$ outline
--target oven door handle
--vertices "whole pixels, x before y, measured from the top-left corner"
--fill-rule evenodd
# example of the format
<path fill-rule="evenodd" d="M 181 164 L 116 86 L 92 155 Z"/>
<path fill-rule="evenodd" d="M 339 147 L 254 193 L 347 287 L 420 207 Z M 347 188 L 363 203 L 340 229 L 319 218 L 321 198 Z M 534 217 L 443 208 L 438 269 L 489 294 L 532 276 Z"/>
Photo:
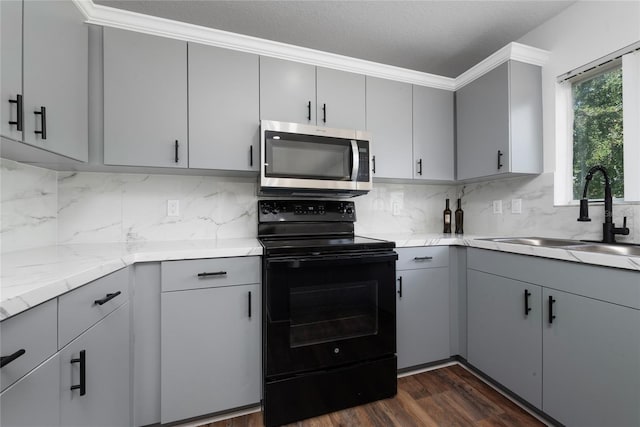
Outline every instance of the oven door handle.
<path fill-rule="evenodd" d="M 351 181 L 356 182 L 358 177 L 359 171 L 359 156 L 358 145 L 356 140 L 351 140 L 352 158 L 352 168 Z"/>
<path fill-rule="evenodd" d="M 272 259 L 267 260 L 267 267 L 279 264 L 285 264 L 289 268 L 298 268 L 317 265 L 351 265 L 360 264 L 383 263 L 397 260 L 398 256 L 395 251 L 390 253 L 377 254 L 331 255 L 321 255 L 309 257 L 291 257 Z"/>

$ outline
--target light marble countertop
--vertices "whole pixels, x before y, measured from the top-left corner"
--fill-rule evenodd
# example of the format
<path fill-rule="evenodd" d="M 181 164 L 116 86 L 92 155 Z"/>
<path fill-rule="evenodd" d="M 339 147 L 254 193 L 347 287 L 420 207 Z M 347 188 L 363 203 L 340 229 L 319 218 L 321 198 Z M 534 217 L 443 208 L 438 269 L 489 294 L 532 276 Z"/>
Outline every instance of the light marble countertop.
<path fill-rule="evenodd" d="M 137 262 L 153 262 L 174 260 L 241 256 L 260 256 L 264 252 L 257 239 L 251 238 L 230 239 L 151 242 L 135 243 L 75 244 L 51 246 L 2 254 L 0 277 L 0 321 L 90 282 L 103 276 Z M 482 240 L 487 236 L 431 234 L 369 234 L 365 236 L 394 241 L 397 247 L 442 246 L 456 245 L 501 251 L 618 268 L 640 271 L 640 257 L 629 257 L 617 255 L 608 255 L 555 248 L 539 247 Z"/>

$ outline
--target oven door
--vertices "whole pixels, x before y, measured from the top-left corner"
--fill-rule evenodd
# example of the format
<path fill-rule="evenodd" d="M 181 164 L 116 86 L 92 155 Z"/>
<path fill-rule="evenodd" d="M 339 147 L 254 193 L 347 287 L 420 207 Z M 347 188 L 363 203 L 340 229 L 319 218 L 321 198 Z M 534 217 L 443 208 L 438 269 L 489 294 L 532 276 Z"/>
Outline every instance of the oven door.
<path fill-rule="evenodd" d="M 265 376 L 271 378 L 289 375 L 363 361 L 394 354 L 396 350 L 395 265 L 397 255 L 393 250 L 375 253 L 365 252 L 325 256 L 266 258 L 265 263 L 265 284 L 264 288 L 265 308 Z"/>

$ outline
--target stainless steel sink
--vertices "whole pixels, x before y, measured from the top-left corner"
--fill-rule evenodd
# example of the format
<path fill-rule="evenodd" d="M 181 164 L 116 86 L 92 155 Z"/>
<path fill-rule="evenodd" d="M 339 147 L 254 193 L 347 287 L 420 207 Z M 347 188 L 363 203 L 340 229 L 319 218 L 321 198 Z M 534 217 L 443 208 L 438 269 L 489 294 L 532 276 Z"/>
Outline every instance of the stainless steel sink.
<path fill-rule="evenodd" d="M 513 244 L 520 244 L 533 246 L 554 247 L 561 247 L 570 246 L 585 245 L 589 243 L 587 243 L 575 240 L 556 239 L 552 238 L 531 237 L 524 237 L 520 238 L 499 238 L 483 239 L 497 242 Z"/>
<path fill-rule="evenodd" d="M 601 244 L 585 244 L 573 247 L 566 248 L 568 249 L 596 253 L 619 255 L 632 256 L 640 256 L 640 245 L 627 245 L 605 244 L 599 243 Z"/>

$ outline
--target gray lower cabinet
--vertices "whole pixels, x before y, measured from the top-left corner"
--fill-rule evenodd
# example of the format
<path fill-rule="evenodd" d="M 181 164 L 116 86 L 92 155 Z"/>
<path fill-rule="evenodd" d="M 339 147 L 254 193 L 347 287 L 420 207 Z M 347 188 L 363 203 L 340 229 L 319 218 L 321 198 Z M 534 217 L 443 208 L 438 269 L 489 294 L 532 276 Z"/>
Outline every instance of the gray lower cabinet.
<path fill-rule="evenodd" d="M 186 168 L 188 163 L 187 116 L 187 44 L 183 41 L 105 27 L 103 33 L 104 77 L 104 163 L 108 165 L 119 165 Z"/>
<path fill-rule="evenodd" d="M 72 1 L 2 1 L 2 10 L 2 135 L 76 160 L 88 161 L 88 30 L 82 14 Z M 22 115 L 21 121 L 17 114 L 20 108 Z M 22 123 L 22 131 L 18 130 L 18 122 Z M 9 120 L 17 124 L 8 124 Z"/>
<path fill-rule="evenodd" d="M 461 180 L 506 174 L 534 174 L 542 172 L 542 112 L 541 67 L 511 60 L 488 72 L 460 89 L 456 93 L 457 159 L 457 179 Z"/>
<path fill-rule="evenodd" d="M 59 354 L 56 354 L 0 394 L 0 424 L 4 427 L 14 427 L 55 426 L 60 425 L 60 359 Z"/>
<path fill-rule="evenodd" d="M 452 91 L 413 85 L 413 178 L 420 180 L 443 180 L 454 181 L 454 95 Z"/>
<path fill-rule="evenodd" d="M 372 135 L 371 147 L 373 178 L 396 178 L 409 179 L 413 178 L 412 143 L 412 85 L 400 82 L 366 76 L 366 128 Z"/>
<path fill-rule="evenodd" d="M 449 290 L 448 247 L 433 247 L 431 248 L 397 248 L 399 256 L 396 287 L 397 295 L 396 304 L 397 346 L 398 370 L 450 358 L 449 299 Z M 433 267 L 428 263 L 433 262 Z"/>
<path fill-rule="evenodd" d="M 60 351 L 60 425 L 65 426 L 107 426 L 114 427 L 131 425 L 130 364 L 130 316 L 129 303 L 128 301 L 81 335 Z M 84 379 L 82 375 L 83 369 L 85 373 Z"/>
<path fill-rule="evenodd" d="M 467 270 L 467 313 L 468 325 L 467 358 L 468 362 L 539 409 L 542 409 L 542 332 L 541 328 L 542 310 L 541 298 L 542 290 L 540 286 L 474 270 Z"/>
<path fill-rule="evenodd" d="M 189 140 L 189 168 L 196 168 L 226 170 L 255 171 L 259 170 L 259 59 L 258 55 L 192 43 L 188 43 Z"/>
<path fill-rule="evenodd" d="M 551 289 L 544 289 L 543 298 L 545 311 L 543 318 L 543 402 L 542 407 L 545 412 L 567 426 L 596 427 L 600 426 L 623 427 L 640 426 L 640 310 L 630 308 Z M 550 299 L 552 297 L 552 313 L 553 319 L 549 319 Z"/>

